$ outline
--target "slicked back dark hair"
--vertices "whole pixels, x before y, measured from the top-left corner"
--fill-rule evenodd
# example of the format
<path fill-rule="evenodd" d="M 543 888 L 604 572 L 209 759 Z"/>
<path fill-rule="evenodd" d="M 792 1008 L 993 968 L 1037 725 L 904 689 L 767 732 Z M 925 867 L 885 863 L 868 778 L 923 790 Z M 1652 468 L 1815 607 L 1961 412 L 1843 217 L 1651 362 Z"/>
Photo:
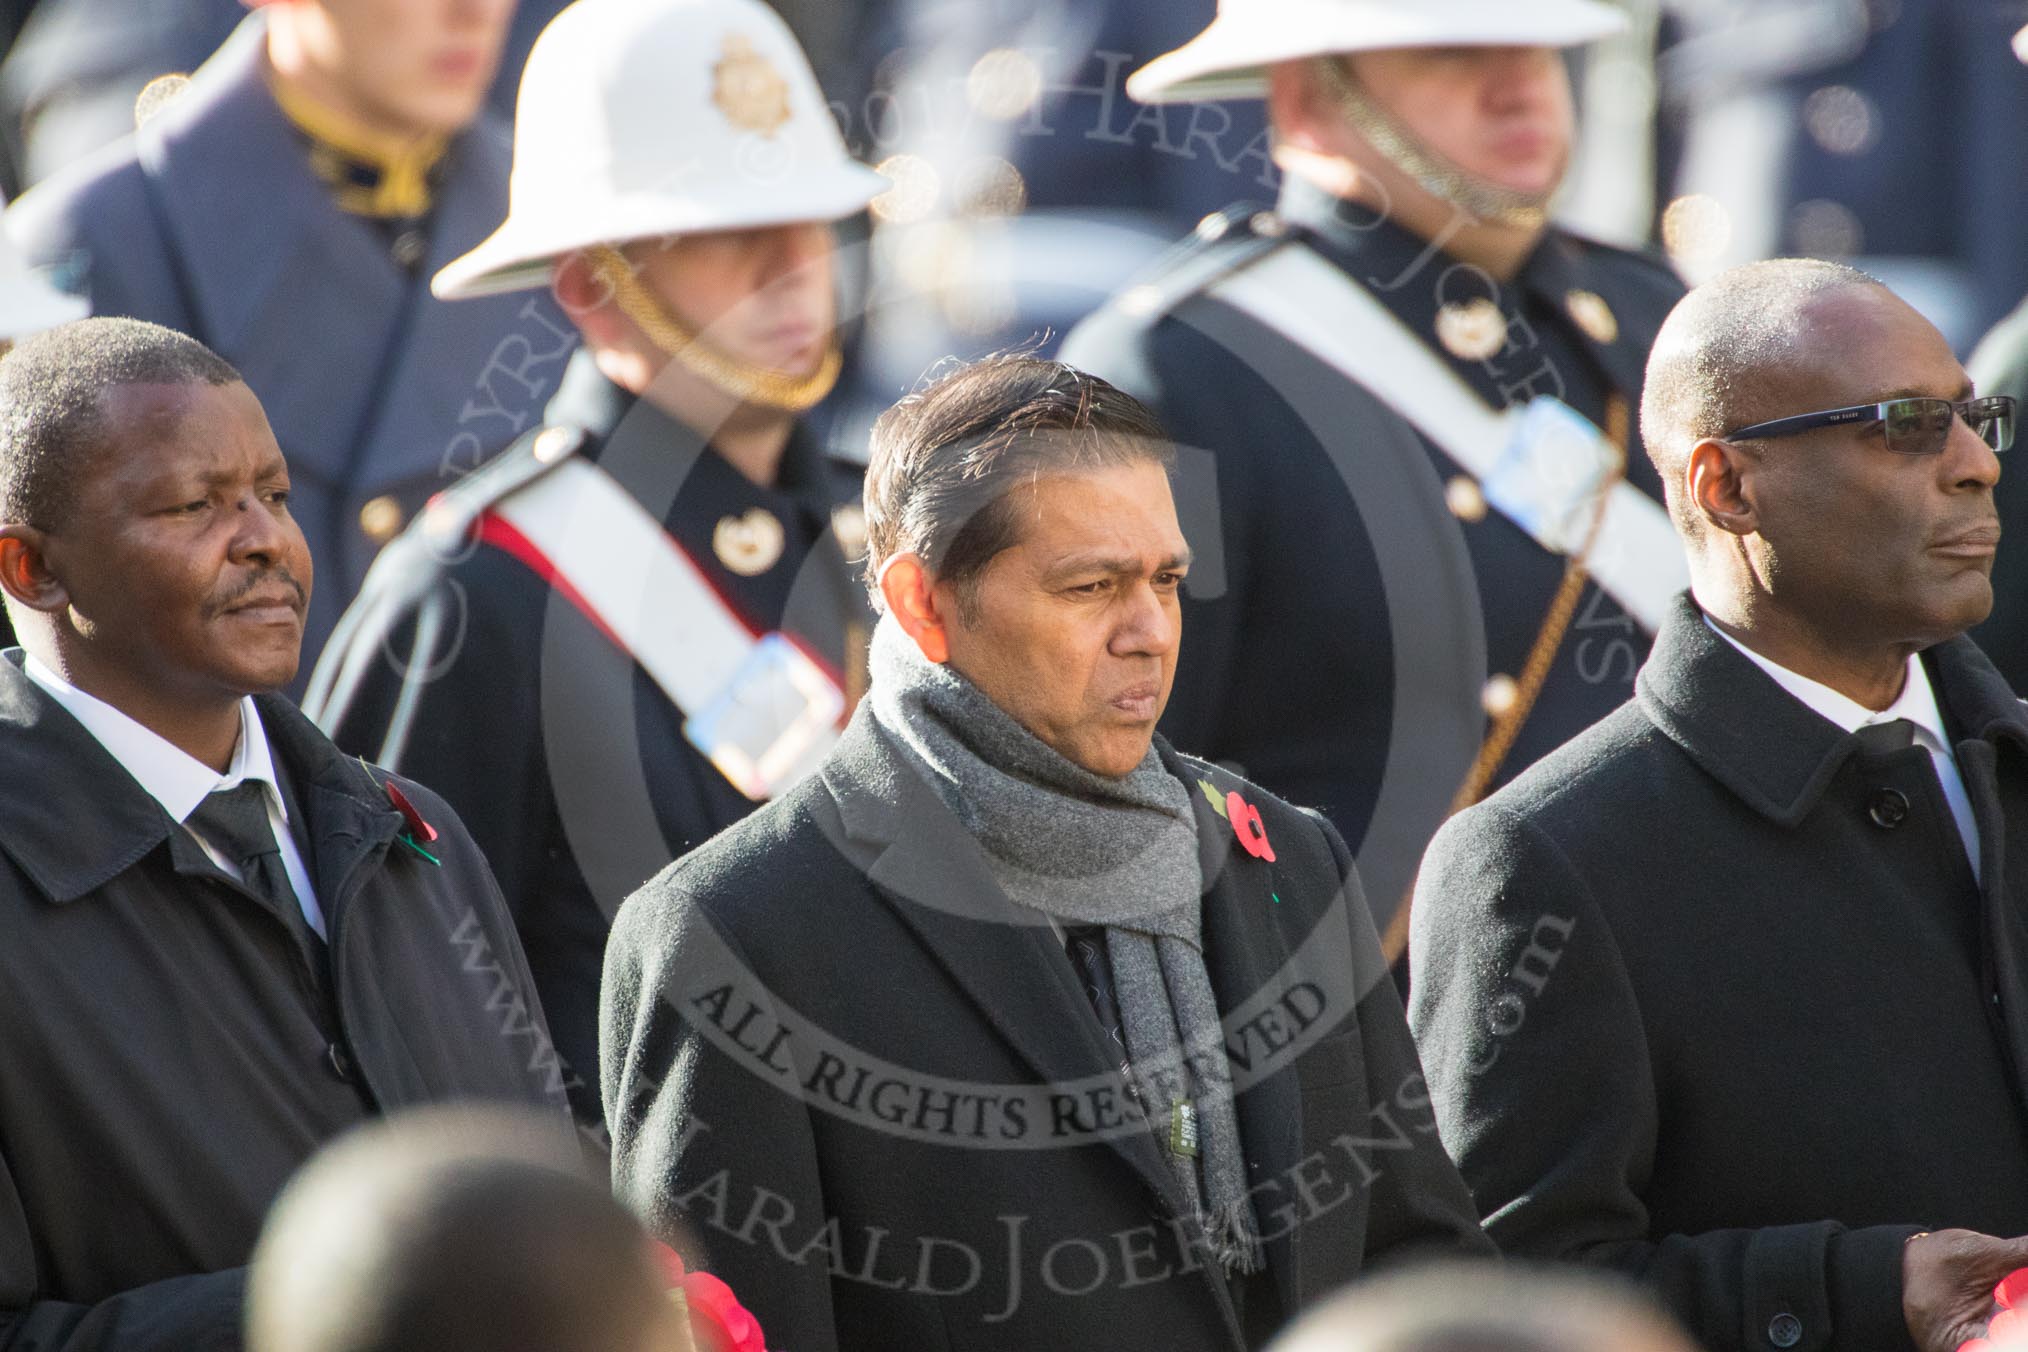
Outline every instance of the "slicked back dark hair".
<path fill-rule="evenodd" d="M 79 480 L 96 454 L 107 447 L 119 430 L 106 426 L 104 395 L 119 386 L 143 384 L 228 386 L 242 379 L 232 366 L 195 339 L 163 326 L 127 318 L 93 317 L 66 324 L 20 342 L 0 360 L 0 522 L 32 525 L 47 530 L 60 529 L 74 504 Z"/>
<path fill-rule="evenodd" d="M 1171 464 L 1175 455 L 1158 420 L 1144 405 L 1106 381 L 1064 364 L 1021 354 L 1000 354 L 957 367 L 902 400 L 880 417 L 872 431 L 865 495 L 868 554 L 865 578 L 877 608 L 882 604 L 877 579 L 886 560 L 906 551 L 919 555 L 934 579 L 953 585 L 969 620 L 979 578 L 992 559 L 1016 542 L 1017 523 L 1009 491 L 1048 475 L 1091 471 L 1139 463 Z"/>

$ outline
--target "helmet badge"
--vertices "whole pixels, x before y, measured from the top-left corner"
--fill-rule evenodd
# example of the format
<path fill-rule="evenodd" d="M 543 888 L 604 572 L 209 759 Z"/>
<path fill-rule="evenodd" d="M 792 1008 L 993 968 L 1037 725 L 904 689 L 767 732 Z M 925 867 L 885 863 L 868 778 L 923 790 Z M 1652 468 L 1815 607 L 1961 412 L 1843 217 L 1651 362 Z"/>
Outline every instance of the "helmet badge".
<path fill-rule="evenodd" d="M 713 102 L 730 123 L 738 129 L 770 137 L 791 119 L 788 82 L 744 34 L 727 34 L 720 59 L 714 65 Z"/>

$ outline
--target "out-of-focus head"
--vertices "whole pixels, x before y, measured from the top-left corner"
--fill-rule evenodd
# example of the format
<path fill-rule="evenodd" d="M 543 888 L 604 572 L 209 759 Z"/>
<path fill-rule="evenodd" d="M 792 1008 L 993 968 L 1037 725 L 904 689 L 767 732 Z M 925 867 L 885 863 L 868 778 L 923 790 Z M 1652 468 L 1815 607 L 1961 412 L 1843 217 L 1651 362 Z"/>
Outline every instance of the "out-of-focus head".
<path fill-rule="evenodd" d="M 1642 408 L 1642 438 L 1661 475 L 1672 516 L 1686 542 L 1699 601 L 1716 615 L 1742 625 L 1771 608 L 1815 631 L 1882 643 L 1926 646 L 1983 620 L 1991 605 L 1990 571 L 2000 529 L 1992 493 L 2001 468 L 1994 449 L 1961 417 L 1881 420 L 1870 406 L 1909 398 L 1964 401 L 1975 391 L 1939 330 L 1874 278 L 1841 265 L 1810 260 L 1775 260 L 1734 268 L 1690 292 L 1669 315 L 1650 354 Z M 1813 414 L 1836 414 L 1812 429 L 1753 431 L 1766 423 Z"/>
<path fill-rule="evenodd" d="M 1362 1281 L 1301 1320 L 1271 1345 L 1270 1352 L 1696 1352 L 1695 1346 L 1644 1298 L 1608 1279 L 1516 1265 L 1447 1263 Z"/>
<path fill-rule="evenodd" d="M 1463 46 L 1398 48 L 1279 64 L 1271 72 L 1270 115 L 1285 149 L 1354 165 L 1365 181 L 1378 184 L 1382 207 L 1414 194 L 1431 196 L 1482 222 L 1531 227 L 1540 225 L 1567 168 L 1576 127 L 1569 73 L 1560 53 L 1550 47 Z"/>
<path fill-rule="evenodd" d="M 281 687 L 295 676 L 313 571 L 304 538 L 288 509 L 289 471 L 258 401 L 231 366 L 195 340 L 166 328 L 129 319 L 90 318 L 27 339 L 0 361 L 0 584 L 21 642 L 58 668 L 107 679 L 111 690 L 133 682 L 194 706 Z"/>
<path fill-rule="evenodd" d="M 1359 190 L 1383 208 L 1425 206 L 1432 199 L 1485 224 L 1538 227 L 1567 167 L 1574 131 L 1573 97 L 1560 50 L 1608 35 L 1625 25 L 1621 13 L 1594 0 L 1351 0 L 1324 6 L 1304 0 L 1225 0 L 1211 25 L 1184 47 L 1160 57 L 1129 79 L 1129 94 L 1148 102 L 1266 95 L 1282 158 L 1339 191 Z"/>
<path fill-rule="evenodd" d="M 869 581 L 876 599 L 932 662 L 946 662 L 1035 735 L 1071 761 L 1101 775 L 1124 776 L 1141 763 L 1170 692 L 1180 641 L 1180 585 L 1189 563 L 1166 473 L 1173 452 L 1153 414 L 1107 382 L 1056 362 L 1004 355 L 958 368 L 891 408 L 874 427 L 865 495 Z"/>
<path fill-rule="evenodd" d="M 609 376 L 640 394 L 673 358 L 698 384 L 738 403 L 796 412 L 816 402 L 836 378 L 832 223 L 862 210 L 887 181 L 851 159 L 807 59 L 783 20 L 761 0 L 576 0 L 546 27 L 529 56 L 520 87 L 508 218 L 493 235 L 435 276 L 435 295 L 458 299 L 548 284 L 577 323 Z"/>
<path fill-rule="evenodd" d="M 478 116 L 500 63 L 516 0 L 247 0 L 267 12 L 269 58 L 277 73 L 360 126 L 394 136 L 450 135 L 465 128 Z"/>
<path fill-rule="evenodd" d="M 671 1352 L 684 1346 L 664 1279 L 640 1226 L 587 1169 L 567 1133 L 551 1122 L 500 1110 L 429 1109 L 361 1128 L 328 1147 L 289 1184 L 266 1223 L 249 1271 L 247 1306 L 248 1352 Z"/>

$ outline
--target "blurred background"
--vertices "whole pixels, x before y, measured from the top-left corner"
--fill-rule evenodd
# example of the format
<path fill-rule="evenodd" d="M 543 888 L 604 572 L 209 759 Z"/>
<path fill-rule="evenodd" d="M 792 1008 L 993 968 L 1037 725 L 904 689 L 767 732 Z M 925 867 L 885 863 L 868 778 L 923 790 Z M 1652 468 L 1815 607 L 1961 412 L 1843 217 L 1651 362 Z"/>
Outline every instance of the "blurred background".
<path fill-rule="evenodd" d="M 1657 247 L 1692 281 L 1734 262 L 1786 253 L 1852 260 L 1913 298 L 1964 353 L 2028 292 L 2028 234 L 2019 225 L 2028 119 L 2028 74 L 2009 47 L 2028 5 L 1987 0 L 1624 0 L 1633 22 L 1625 36 L 1590 50 L 1577 73 L 1584 139 L 1560 212 L 1571 226 L 1612 241 Z M 937 359 L 1034 341 L 1047 350 L 1069 326 L 1206 214 L 1241 201 L 1272 202 L 1278 183 L 1258 103 L 1141 107 L 1124 95 L 1127 74 L 1195 33 L 1211 16 L 1214 0 L 781 0 L 777 6 L 805 44 L 851 148 L 895 180 L 865 225 L 869 263 L 858 278 L 867 315 L 852 389 L 881 407 Z M 9 196 L 131 131 L 142 90 L 200 64 L 246 12 L 239 0 L 0 0 L 0 186 Z M 521 0 L 493 103 L 509 117 L 522 61 L 556 0 Z"/>

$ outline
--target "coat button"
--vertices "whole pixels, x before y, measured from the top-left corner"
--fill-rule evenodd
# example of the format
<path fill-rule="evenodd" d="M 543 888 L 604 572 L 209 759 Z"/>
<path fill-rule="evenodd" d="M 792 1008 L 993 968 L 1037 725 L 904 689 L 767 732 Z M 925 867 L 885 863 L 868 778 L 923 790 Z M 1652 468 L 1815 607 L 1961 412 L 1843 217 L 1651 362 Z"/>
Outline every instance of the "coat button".
<path fill-rule="evenodd" d="M 399 500 L 391 495 L 379 495 L 363 504 L 359 516 L 360 529 L 369 539 L 379 544 L 386 544 L 399 534 L 405 522 L 405 514 Z"/>
<path fill-rule="evenodd" d="M 1901 792 L 1892 788 L 1883 788 L 1875 791 L 1868 802 L 1868 815 L 1874 824 L 1884 829 L 1895 829 L 1906 819 L 1909 813 L 1909 802 Z"/>
<path fill-rule="evenodd" d="M 341 1043 L 334 1041 L 327 1046 L 326 1065 L 337 1080 L 348 1083 L 353 1083 L 355 1070 L 353 1061 L 349 1053 Z"/>
<path fill-rule="evenodd" d="M 1803 1329 L 1801 1321 L 1792 1314 L 1784 1312 L 1776 1315 L 1771 1319 L 1767 1332 L 1769 1340 L 1775 1347 L 1787 1349 L 1794 1346 L 1802 1339 Z"/>
<path fill-rule="evenodd" d="M 409 229 L 397 233 L 390 246 L 390 255 L 396 264 L 405 269 L 412 268 L 423 259 L 427 246 L 427 240 L 419 230 Z"/>

